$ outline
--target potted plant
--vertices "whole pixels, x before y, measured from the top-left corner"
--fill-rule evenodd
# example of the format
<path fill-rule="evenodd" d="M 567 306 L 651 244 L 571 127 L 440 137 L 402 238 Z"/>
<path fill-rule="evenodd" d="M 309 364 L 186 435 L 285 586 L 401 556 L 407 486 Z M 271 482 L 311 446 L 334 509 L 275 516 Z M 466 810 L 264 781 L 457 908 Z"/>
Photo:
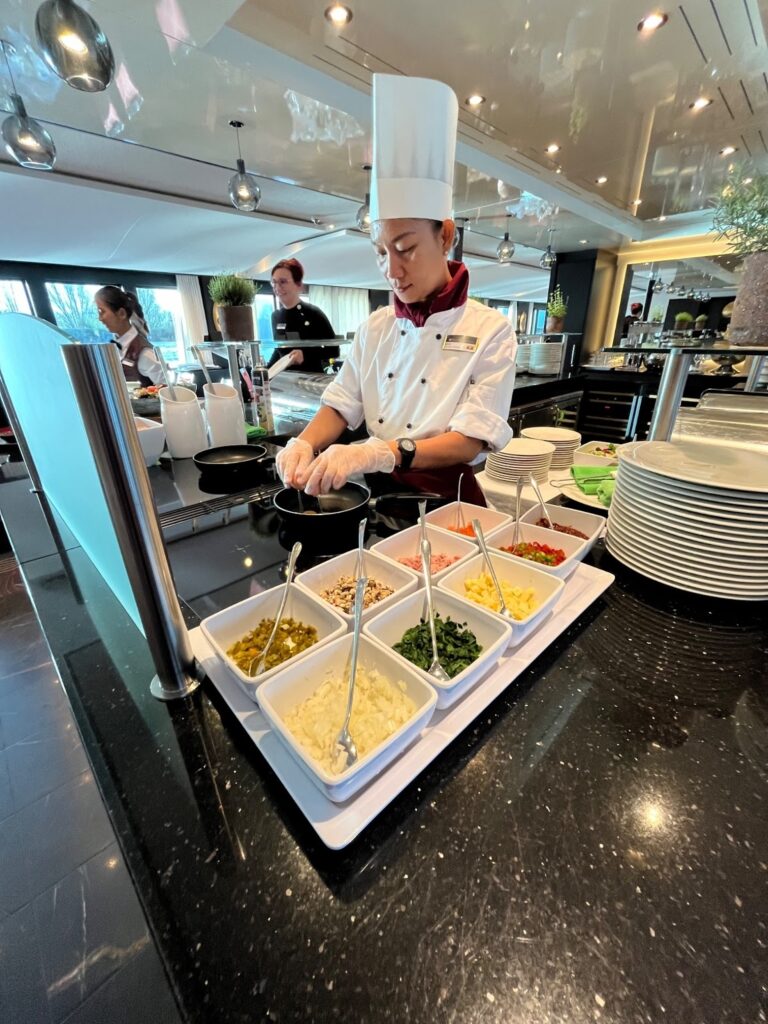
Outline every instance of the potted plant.
<path fill-rule="evenodd" d="M 218 316 L 219 325 L 223 339 L 230 341 L 254 341 L 254 322 L 252 305 L 256 292 L 253 281 L 231 274 L 214 276 L 209 283 L 209 293 L 214 306 L 214 316 Z"/>
<path fill-rule="evenodd" d="M 675 321 L 675 329 L 681 331 L 689 329 L 694 320 L 693 314 L 685 311 L 681 311 L 675 314 L 674 323 Z"/>
<path fill-rule="evenodd" d="M 718 232 L 718 239 L 725 239 L 732 252 L 746 257 L 743 264 L 742 278 L 735 302 L 728 332 L 729 341 L 734 345 L 765 345 L 768 334 L 768 304 L 765 300 L 768 290 L 768 174 L 746 174 L 744 167 L 734 169 L 720 195 L 713 219 L 713 229 Z"/>
<path fill-rule="evenodd" d="M 547 318 L 545 328 L 546 333 L 561 333 L 563 330 L 565 317 L 567 313 L 567 300 L 563 295 L 560 285 L 557 286 L 549 295 L 547 303 Z"/>

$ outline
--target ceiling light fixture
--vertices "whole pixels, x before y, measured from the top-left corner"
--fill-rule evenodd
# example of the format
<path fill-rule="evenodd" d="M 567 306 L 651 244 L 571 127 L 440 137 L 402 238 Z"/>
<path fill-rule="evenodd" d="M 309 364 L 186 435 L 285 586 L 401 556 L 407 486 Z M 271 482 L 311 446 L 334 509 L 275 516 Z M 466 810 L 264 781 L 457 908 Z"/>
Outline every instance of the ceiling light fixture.
<path fill-rule="evenodd" d="M 543 269 L 551 270 L 556 263 L 557 259 L 556 253 L 552 250 L 552 236 L 555 230 L 554 228 L 550 227 L 548 231 L 548 243 L 546 249 L 542 255 L 539 262 L 540 267 Z"/>
<path fill-rule="evenodd" d="M 22 167 L 34 170 L 52 170 L 56 160 L 56 148 L 52 138 L 46 129 L 36 120 L 28 116 L 21 96 L 17 93 L 8 55 L 8 49 L 12 49 L 5 40 L 0 39 L 0 44 L 8 71 L 11 87 L 10 99 L 14 112 L 5 118 L 0 129 L 8 154 Z"/>
<path fill-rule="evenodd" d="M 555 173 L 559 175 L 562 174 L 562 168 L 563 167 L 559 166 L 555 168 Z"/>
<path fill-rule="evenodd" d="M 550 143 L 546 148 L 546 154 L 553 155 L 560 151 L 560 146 L 555 143 Z"/>
<path fill-rule="evenodd" d="M 749 185 L 753 182 L 753 178 L 752 177 L 748 177 L 744 179 L 743 180 L 743 185 Z"/>
<path fill-rule="evenodd" d="M 515 243 L 509 239 L 509 216 L 507 216 L 507 229 L 502 240 L 497 247 L 497 259 L 500 264 L 510 264 L 515 253 Z"/>
<path fill-rule="evenodd" d="M 326 8 L 324 14 L 325 18 L 335 27 L 343 27 L 351 22 L 353 15 L 352 9 L 340 3 L 335 3 Z"/>
<path fill-rule="evenodd" d="M 719 151 L 719 155 L 724 156 L 729 156 L 736 152 L 738 148 L 731 145 L 727 145 Z"/>
<path fill-rule="evenodd" d="M 712 105 L 713 101 L 711 98 L 703 97 L 699 97 L 689 105 L 689 109 L 698 112 Z"/>
<path fill-rule="evenodd" d="M 485 101 L 485 97 L 480 94 L 476 93 L 469 95 L 465 101 L 466 105 L 473 108 L 476 108 L 482 105 Z"/>
<path fill-rule="evenodd" d="M 35 19 L 35 33 L 44 60 L 53 71 L 70 86 L 77 90 L 90 93 L 104 91 L 112 81 L 115 71 L 115 60 L 108 38 L 93 17 L 72 0 L 46 0 L 38 8 Z"/>
<path fill-rule="evenodd" d="M 579 239 L 579 244 L 588 244 L 589 239 L 581 239 L 580 241 Z"/>
<path fill-rule="evenodd" d="M 607 176 L 603 175 L 602 175 L 595 179 L 595 183 L 599 185 L 604 185 L 608 180 Z"/>
<path fill-rule="evenodd" d="M 641 198 L 637 198 L 632 201 L 631 205 L 636 207 L 642 204 L 643 200 Z"/>
<path fill-rule="evenodd" d="M 666 13 L 660 12 L 654 12 L 641 19 L 637 26 L 638 31 L 648 33 L 653 32 L 667 23 L 669 17 Z"/>
<path fill-rule="evenodd" d="M 659 222 L 663 222 L 667 219 L 666 215 L 661 215 L 657 218 Z"/>
<path fill-rule="evenodd" d="M 230 199 L 234 207 L 243 212 L 254 212 L 258 207 L 261 200 L 261 189 L 254 176 L 246 171 L 240 148 L 239 133 L 240 128 L 244 127 L 244 122 L 237 120 L 230 120 L 229 125 L 235 129 L 238 149 L 237 172 L 230 178 L 228 187 Z"/>

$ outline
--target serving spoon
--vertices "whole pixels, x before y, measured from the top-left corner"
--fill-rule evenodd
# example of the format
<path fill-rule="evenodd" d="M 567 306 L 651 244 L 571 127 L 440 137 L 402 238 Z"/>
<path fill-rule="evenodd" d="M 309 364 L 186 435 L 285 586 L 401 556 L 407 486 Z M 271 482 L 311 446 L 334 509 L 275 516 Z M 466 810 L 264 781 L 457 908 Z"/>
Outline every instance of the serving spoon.
<path fill-rule="evenodd" d="M 499 614 L 508 619 L 512 620 L 514 617 L 506 606 L 502 590 L 491 559 L 483 532 L 479 520 L 475 519 L 472 523 L 476 537 L 484 557 L 491 579 L 496 590 L 500 605 Z"/>
<path fill-rule="evenodd" d="M 356 677 L 364 601 L 368 580 L 366 576 L 360 576 L 356 582 L 353 632 L 347 706 L 344 721 L 337 737 L 333 744 L 331 753 L 334 758 L 340 746 L 346 753 L 346 760 L 345 769 L 353 765 L 358 760 L 358 754 L 355 742 L 349 732 L 349 726 L 352 710 Z"/>
<path fill-rule="evenodd" d="M 171 382 L 170 372 L 164 356 L 160 348 L 158 346 L 155 350 L 162 369 L 168 390 L 172 401 L 176 402 L 178 400 L 174 386 Z"/>
<path fill-rule="evenodd" d="M 425 582 L 427 609 L 433 658 L 428 670 L 429 674 L 439 681 L 444 682 L 450 681 L 450 677 L 440 662 L 439 658 L 436 633 L 431 572 L 431 546 L 428 538 L 421 541 L 421 550 Z"/>
<path fill-rule="evenodd" d="M 297 561 L 302 549 L 302 543 L 297 541 L 293 546 L 289 559 L 283 591 L 271 634 L 257 661 L 255 657 L 251 660 L 247 674 L 252 677 L 258 676 L 263 672 L 267 655 L 276 637 L 284 611 L 296 567 Z M 256 660 L 256 672 L 251 671 Z"/>

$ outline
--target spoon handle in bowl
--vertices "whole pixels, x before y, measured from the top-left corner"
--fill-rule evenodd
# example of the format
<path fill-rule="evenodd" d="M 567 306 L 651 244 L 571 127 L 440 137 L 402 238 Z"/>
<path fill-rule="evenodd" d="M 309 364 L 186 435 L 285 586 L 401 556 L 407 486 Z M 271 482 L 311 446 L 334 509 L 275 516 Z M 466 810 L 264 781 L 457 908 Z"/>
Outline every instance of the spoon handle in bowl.
<path fill-rule="evenodd" d="M 267 656 L 276 636 L 285 608 L 290 588 L 295 572 L 297 561 L 302 549 L 301 542 L 297 541 L 293 546 L 290 556 L 286 575 L 286 579 L 280 603 L 270 635 L 257 664 L 255 673 L 248 673 L 254 676 L 260 675 L 263 671 Z"/>
<path fill-rule="evenodd" d="M 424 539 L 421 543 L 421 550 L 424 574 L 428 618 L 433 656 L 433 661 L 439 661 L 435 622 L 434 600 L 433 596 L 431 572 L 431 546 L 428 539 Z"/>
<path fill-rule="evenodd" d="M 358 578 L 356 585 L 352 645 L 347 705 L 344 722 L 340 733 L 345 733 L 348 729 L 352 711 L 361 631 L 364 606 L 364 600 L 368 582 L 367 578 L 363 576 Z"/>
<path fill-rule="evenodd" d="M 507 611 L 506 605 L 501 587 L 489 553 L 486 541 L 479 520 L 475 519 L 473 522 L 473 528 L 478 542 L 484 557 L 485 563 L 497 593 L 500 605 L 499 611 L 501 615 L 506 615 Z"/>

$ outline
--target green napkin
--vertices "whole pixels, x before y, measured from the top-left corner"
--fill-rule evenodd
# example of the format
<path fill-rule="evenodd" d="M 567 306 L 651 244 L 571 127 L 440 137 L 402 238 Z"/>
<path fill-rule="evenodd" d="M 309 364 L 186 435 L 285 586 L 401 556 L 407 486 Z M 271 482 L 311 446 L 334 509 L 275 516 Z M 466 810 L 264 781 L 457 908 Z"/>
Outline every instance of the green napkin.
<path fill-rule="evenodd" d="M 609 480 L 598 484 L 596 490 L 596 495 L 598 499 L 604 506 L 609 507 L 611 503 L 616 484 L 614 480 Z"/>
<path fill-rule="evenodd" d="M 575 483 L 584 494 L 591 495 L 599 495 L 600 487 L 605 484 L 613 485 L 615 477 L 615 469 L 611 470 L 610 467 L 575 466 L 570 467 L 571 475 Z M 604 504 L 610 504 L 610 498 Z"/>
<path fill-rule="evenodd" d="M 257 437 L 263 436 L 267 434 L 267 430 L 261 426 L 257 426 L 251 425 L 246 423 L 246 434 L 248 438 Z"/>

